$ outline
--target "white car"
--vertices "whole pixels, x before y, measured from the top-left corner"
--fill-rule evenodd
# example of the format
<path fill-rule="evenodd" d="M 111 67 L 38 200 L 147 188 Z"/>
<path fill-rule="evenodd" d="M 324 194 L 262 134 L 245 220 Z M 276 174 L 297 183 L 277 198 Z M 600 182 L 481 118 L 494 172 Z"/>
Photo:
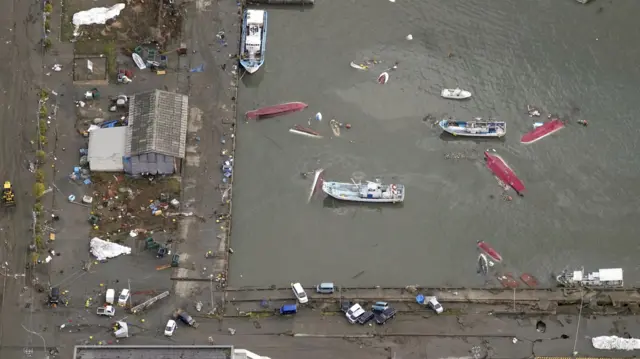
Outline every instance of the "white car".
<path fill-rule="evenodd" d="M 129 290 L 127 289 L 123 289 L 120 294 L 119 298 L 118 299 L 118 305 L 121 306 L 125 306 L 127 302 L 129 299 Z"/>
<path fill-rule="evenodd" d="M 170 319 L 167 323 L 164 331 L 164 335 L 169 337 L 172 336 L 177 326 L 177 324 L 175 320 Z"/>
<path fill-rule="evenodd" d="M 355 304 L 349 308 L 345 314 L 349 322 L 349 323 L 353 324 L 356 323 L 357 319 L 365 313 L 365 311 L 359 304 Z"/>
<path fill-rule="evenodd" d="M 291 287 L 295 297 L 296 297 L 300 304 L 304 304 L 308 302 L 308 298 L 304 289 L 301 285 L 300 283 L 291 283 Z"/>
<path fill-rule="evenodd" d="M 433 310 L 438 314 L 444 313 L 443 312 L 444 310 L 441 304 L 440 304 L 435 296 L 432 296 L 427 298 L 427 306 L 431 308 Z"/>

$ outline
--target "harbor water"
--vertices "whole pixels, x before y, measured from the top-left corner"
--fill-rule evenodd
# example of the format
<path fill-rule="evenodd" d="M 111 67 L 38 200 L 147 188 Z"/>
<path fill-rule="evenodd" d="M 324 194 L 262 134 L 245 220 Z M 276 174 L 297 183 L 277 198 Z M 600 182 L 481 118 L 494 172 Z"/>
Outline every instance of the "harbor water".
<path fill-rule="evenodd" d="M 494 278 L 477 275 L 477 240 L 485 240 L 503 256 L 503 263 L 493 267 L 491 272 L 531 273 L 544 285 L 551 285 L 551 273 L 584 266 L 587 271 L 619 267 L 625 270 L 625 285 L 634 286 L 640 279 L 636 223 L 640 196 L 637 116 L 640 112 L 637 90 L 640 79 L 639 25 L 640 1 L 597 1 L 584 6 L 572 0 L 509 1 L 457 0 L 340 1 L 324 0 L 312 7 L 269 8 L 266 63 L 257 73 L 244 75 L 240 81 L 233 215 L 232 255 L 229 280 L 231 286 L 285 285 L 295 280 L 306 284 L 327 281 L 349 286 L 400 286 L 414 284 L 432 286 L 499 286 Z M 379 180 L 407 185 L 405 204 L 377 206 L 346 204 L 319 196 L 306 203 L 311 180 L 300 174 L 324 167 L 327 181 Z M 434 122 L 448 115 L 469 120 L 477 116 L 507 121 L 507 135 L 503 141 L 472 141 L 444 136 Z M 526 184 L 527 193 L 509 201 L 483 162 L 483 150 L 494 148 Z M 307 110 L 279 118 L 244 122 L 245 111 L 289 101 L 308 102 Z M 522 145 L 519 138 L 552 113 L 567 119 L 567 127 L 531 145 Z M 441 89 L 459 87 L 473 92 L 472 99 L 458 102 L 440 98 Z M 321 140 L 288 133 L 293 124 L 307 125 L 310 119 L 311 127 L 325 136 Z M 340 138 L 333 136 L 328 123 L 331 118 L 353 126 L 342 130 Z M 350 62 L 362 63 L 366 58 L 381 61 L 365 71 L 350 68 Z M 377 76 L 398 61 L 386 85 L 376 83 Z M 543 117 L 529 118 L 526 105 L 537 106 Z M 315 112 L 322 112 L 323 121 L 315 121 Z M 588 128 L 576 123 L 587 119 Z"/>

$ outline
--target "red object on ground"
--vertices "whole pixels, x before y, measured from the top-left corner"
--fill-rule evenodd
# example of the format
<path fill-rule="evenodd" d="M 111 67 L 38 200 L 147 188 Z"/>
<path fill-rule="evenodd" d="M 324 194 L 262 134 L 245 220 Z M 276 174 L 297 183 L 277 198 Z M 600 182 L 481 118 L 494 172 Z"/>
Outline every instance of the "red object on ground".
<path fill-rule="evenodd" d="M 525 186 L 519 179 L 512 170 L 500 156 L 492 154 L 486 151 L 484 153 L 487 167 L 502 181 L 506 184 L 510 186 L 521 196 L 525 190 Z"/>
<path fill-rule="evenodd" d="M 511 273 L 507 273 L 500 275 L 501 274 L 496 275 L 497 278 L 500 283 L 506 288 L 515 288 L 519 287 L 519 283 L 515 280 Z"/>
<path fill-rule="evenodd" d="M 300 102 L 290 102 L 277 105 L 264 107 L 256 110 L 249 111 L 245 114 L 247 119 L 257 119 L 264 118 L 273 117 L 290 113 L 300 111 L 308 107 L 308 105 L 304 103 Z"/>
<path fill-rule="evenodd" d="M 539 283 L 537 279 L 533 276 L 527 273 L 525 273 L 521 275 L 520 278 L 527 286 L 533 288 L 537 287 Z"/>
<path fill-rule="evenodd" d="M 488 255 L 493 260 L 497 262 L 501 262 L 502 258 L 500 254 L 484 241 L 478 241 L 477 244 L 479 249 L 480 249 Z"/>
<path fill-rule="evenodd" d="M 527 144 L 532 143 L 553 133 L 561 129 L 565 126 L 563 122 L 557 118 L 549 121 L 545 123 L 541 126 L 536 128 L 522 136 L 521 143 Z"/>

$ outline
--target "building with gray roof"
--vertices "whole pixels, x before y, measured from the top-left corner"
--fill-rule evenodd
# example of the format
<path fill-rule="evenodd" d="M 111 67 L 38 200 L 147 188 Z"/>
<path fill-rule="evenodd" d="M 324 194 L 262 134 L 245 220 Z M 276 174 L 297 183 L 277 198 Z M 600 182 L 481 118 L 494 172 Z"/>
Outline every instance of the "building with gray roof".
<path fill-rule="evenodd" d="M 188 96 L 160 90 L 152 91 L 133 95 L 129 99 L 129 111 L 125 145 L 124 169 L 126 173 L 133 175 L 168 175 L 179 171 L 181 163 L 185 156 L 188 115 Z"/>
<path fill-rule="evenodd" d="M 204 345 L 92 345 L 88 346 L 75 346 L 73 359 L 270 359 L 268 358 L 243 349 L 236 349 L 232 346 Z"/>

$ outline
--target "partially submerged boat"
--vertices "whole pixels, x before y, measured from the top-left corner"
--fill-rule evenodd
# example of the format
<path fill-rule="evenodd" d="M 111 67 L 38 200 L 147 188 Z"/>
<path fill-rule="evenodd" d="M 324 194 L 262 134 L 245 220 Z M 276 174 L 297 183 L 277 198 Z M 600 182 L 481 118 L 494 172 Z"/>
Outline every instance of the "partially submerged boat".
<path fill-rule="evenodd" d="M 450 99 L 455 99 L 459 100 L 471 98 L 472 94 L 470 91 L 463 90 L 459 88 L 454 88 L 456 89 L 444 89 L 441 91 L 441 95 L 443 98 Z"/>
<path fill-rule="evenodd" d="M 537 141 L 551 134 L 556 132 L 565 127 L 564 122 L 556 118 L 535 128 L 531 131 L 522 136 L 521 143 L 525 144 L 529 144 Z"/>
<path fill-rule="evenodd" d="M 511 273 L 503 273 L 505 274 L 500 274 L 496 275 L 497 280 L 499 281 L 504 288 L 509 288 L 514 289 L 519 287 L 519 282 L 515 279 Z"/>
<path fill-rule="evenodd" d="M 358 70 L 365 71 L 363 70 L 368 70 L 368 66 L 359 64 L 356 64 L 356 63 L 352 61 L 350 64 L 351 67 Z"/>
<path fill-rule="evenodd" d="M 438 123 L 442 130 L 455 136 L 480 137 L 492 137 L 499 138 L 506 135 L 506 122 L 500 121 L 479 121 L 481 120 L 466 121 L 447 119 L 443 119 Z"/>
<path fill-rule="evenodd" d="M 524 185 L 512 170 L 500 156 L 485 151 L 484 153 L 487 167 L 491 170 L 498 179 L 513 188 L 520 196 L 524 196 L 525 187 Z"/>
<path fill-rule="evenodd" d="M 596 272 L 589 273 L 585 273 L 584 268 L 580 270 L 572 271 L 565 270 L 555 277 L 560 286 L 569 287 L 576 287 L 580 286 L 591 287 L 623 287 L 624 284 L 623 279 L 623 269 L 619 268 L 601 269 Z"/>
<path fill-rule="evenodd" d="M 315 193 L 320 192 L 318 191 L 322 188 L 324 181 L 324 169 L 317 169 L 314 174 L 314 178 L 312 184 L 308 197 L 307 202 L 310 202 Z"/>
<path fill-rule="evenodd" d="M 264 64 L 266 47 L 267 25 L 267 12 L 263 10 L 246 10 L 244 14 L 242 30 L 241 43 L 240 64 L 251 74 L 256 72 Z"/>
<path fill-rule="evenodd" d="M 302 135 L 308 137 L 315 138 L 319 139 L 323 137 L 320 133 L 309 128 L 299 125 L 294 125 L 290 130 L 289 128 L 289 132 L 296 134 Z"/>
<path fill-rule="evenodd" d="M 299 102 L 290 102 L 277 105 L 264 107 L 260 108 L 256 110 L 248 111 L 245 115 L 247 119 L 257 119 L 268 118 L 282 115 L 287 114 L 294 112 L 301 111 L 308 107 L 307 103 Z"/>
<path fill-rule="evenodd" d="M 339 137 L 341 134 L 340 124 L 336 119 L 332 119 L 329 123 L 331 129 L 334 135 L 334 136 Z"/>
<path fill-rule="evenodd" d="M 478 264 L 478 268 L 477 273 L 484 274 L 482 275 L 487 275 L 489 267 L 488 259 L 484 253 L 480 253 L 477 260 Z"/>
<path fill-rule="evenodd" d="M 480 239 L 477 243 L 478 248 L 481 250 L 493 260 L 496 262 L 501 262 L 502 258 L 500 254 L 488 244 L 485 242 L 481 240 Z"/>
<path fill-rule="evenodd" d="M 331 197 L 339 200 L 357 202 L 386 203 L 399 203 L 404 201 L 405 195 L 405 189 L 404 185 L 398 184 L 383 184 L 379 182 L 353 183 L 326 181 L 322 185 L 322 191 Z"/>
<path fill-rule="evenodd" d="M 377 82 L 380 84 L 385 84 L 387 83 L 389 79 L 389 75 L 388 72 L 382 72 L 377 79 Z"/>

